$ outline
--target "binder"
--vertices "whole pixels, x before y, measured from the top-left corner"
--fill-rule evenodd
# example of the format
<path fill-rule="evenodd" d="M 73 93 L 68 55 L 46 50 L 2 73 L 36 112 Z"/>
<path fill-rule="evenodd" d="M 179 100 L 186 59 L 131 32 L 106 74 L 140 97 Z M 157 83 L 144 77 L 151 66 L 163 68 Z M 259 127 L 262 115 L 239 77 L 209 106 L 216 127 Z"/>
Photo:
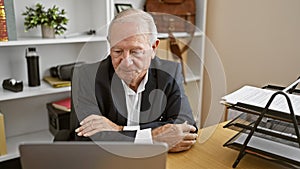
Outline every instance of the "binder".
<path fill-rule="evenodd" d="M 6 141 L 5 131 L 4 122 L 4 117 L 2 113 L 0 111 L 0 156 L 3 155 L 7 154 Z"/>
<path fill-rule="evenodd" d="M 300 137 L 299 133 L 300 123 L 300 116 L 295 114 L 289 94 L 294 94 L 299 95 L 300 91 L 296 87 L 300 81 L 299 77 L 288 89 L 283 87 L 271 85 L 264 86 L 263 89 L 275 90 L 274 92 L 268 100 L 266 105 L 263 107 L 256 106 L 239 102 L 238 103 L 226 106 L 229 109 L 242 112 L 237 117 L 233 119 L 224 126 L 224 128 L 230 128 L 239 131 L 236 135 L 226 142 L 223 146 L 231 148 L 239 151 L 239 154 L 232 167 L 235 168 L 242 159 L 245 154 L 251 154 L 257 156 L 292 167 L 300 167 Z M 289 112 L 284 112 L 272 109 L 270 109 L 270 106 L 278 96 L 284 97 L 285 101 L 288 106 Z"/>
<path fill-rule="evenodd" d="M 17 40 L 17 33 L 16 24 L 15 13 L 14 4 L 14 0 L 4 0 L 5 11 L 6 17 L 7 30 L 8 38 L 9 41 L 13 40 Z"/>

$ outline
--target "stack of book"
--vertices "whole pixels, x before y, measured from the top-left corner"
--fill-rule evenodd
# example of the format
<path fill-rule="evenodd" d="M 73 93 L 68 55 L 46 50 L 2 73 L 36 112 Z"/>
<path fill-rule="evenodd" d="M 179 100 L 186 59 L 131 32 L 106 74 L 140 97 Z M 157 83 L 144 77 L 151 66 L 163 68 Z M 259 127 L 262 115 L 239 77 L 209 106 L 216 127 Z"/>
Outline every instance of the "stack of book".
<path fill-rule="evenodd" d="M 60 79 L 56 77 L 47 76 L 42 79 L 45 81 L 53 87 L 55 88 L 66 87 L 71 86 L 71 81 L 67 81 L 61 80 Z"/>

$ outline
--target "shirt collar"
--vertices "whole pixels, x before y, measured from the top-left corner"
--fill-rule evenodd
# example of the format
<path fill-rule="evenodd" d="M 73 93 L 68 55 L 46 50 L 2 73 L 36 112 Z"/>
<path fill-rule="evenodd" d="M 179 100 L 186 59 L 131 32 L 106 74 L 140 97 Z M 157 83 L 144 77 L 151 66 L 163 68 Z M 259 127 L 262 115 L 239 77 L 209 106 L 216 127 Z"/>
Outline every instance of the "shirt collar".
<path fill-rule="evenodd" d="M 148 69 L 147 71 L 144 78 L 139 85 L 137 89 L 137 92 L 136 92 L 129 87 L 123 80 L 121 80 L 126 94 L 129 95 L 133 95 L 138 94 L 144 91 L 145 89 L 146 84 L 148 81 Z"/>

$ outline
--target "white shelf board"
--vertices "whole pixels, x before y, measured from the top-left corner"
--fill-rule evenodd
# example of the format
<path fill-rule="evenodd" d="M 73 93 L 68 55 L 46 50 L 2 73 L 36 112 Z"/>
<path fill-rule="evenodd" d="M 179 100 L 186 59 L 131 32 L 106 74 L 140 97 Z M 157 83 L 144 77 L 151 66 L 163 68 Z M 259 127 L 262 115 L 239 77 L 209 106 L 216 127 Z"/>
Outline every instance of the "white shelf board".
<path fill-rule="evenodd" d="M 105 36 L 89 35 L 77 35 L 79 36 L 63 37 L 59 37 L 52 39 L 44 39 L 40 37 L 32 37 L 22 38 L 18 38 L 18 40 L 14 41 L 0 42 L 0 47 L 16 46 L 33 45 L 44 45 L 55 44 L 74 43 L 95 42 L 107 41 Z"/>
<path fill-rule="evenodd" d="M 50 85 L 47 83 L 43 81 L 41 81 L 41 85 L 39 86 L 33 87 L 29 87 L 28 84 L 24 83 L 23 85 L 24 85 L 23 91 L 19 92 L 14 92 L 4 89 L 1 86 L 0 89 L 0 101 L 3 101 L 17 99 L 29 97 L 36 96 L 51 94 L 64 92 L 71 91 L 71 87 L 68 87 L 54 88 Z"/>
<path fill-rule="evenodd" d="M 20 156 L 19 151 L 19 146 L 21 143 L 32 142 L 53 142 L 53 135 L 48 131 L 50 130 L 44 130 L 36 132 L 17 136 L 7 138 L 6 140 L 7 148 L 7 154 L 5 155 L 0 156 L 0 162 L 16 158 Z"/>
<path fill-rule="evenodd" d="M 57 44 L 76 43 L 95 42 L 103 42 L 107 40 L 106 36 L 88 35 L 79 35 L 77 36 L 73 36 L 67 37 L 69 36 L 63 37 L 59 37 L 52 39 L 44 39 L 40 37 L 27 37 L 25 38 L 19 37 L 18 40 L 13 41 L 1 42 L 0 43 L 0 47 L 18 46 L 33 45 L 46 45 Z M 176 32 L 174 33 L 173 33 L 175 37 L 179 38 L 182 37 L 190 37 L 190 35 L 188 33 L 184 32 Z M 167 38 L 168 38 L 168 33 L 160 33 L 159 32 L 158 37 L 162 39 Z M 202 36 L 203 34 L 203 32 L 195 32 L 195 35 L 193 36 Z"/>

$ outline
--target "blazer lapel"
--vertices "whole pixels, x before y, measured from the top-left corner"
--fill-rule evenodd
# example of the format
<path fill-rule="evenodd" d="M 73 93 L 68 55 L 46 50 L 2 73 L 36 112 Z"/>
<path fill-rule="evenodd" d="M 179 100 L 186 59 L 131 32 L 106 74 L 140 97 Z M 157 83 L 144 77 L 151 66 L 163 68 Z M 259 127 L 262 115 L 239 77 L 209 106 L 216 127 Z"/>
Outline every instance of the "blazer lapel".
<path fill-rule="evenodd" d="M 121 80 L 117 75 L 115 72 L 111 80 L 111 91 L 113 102 L 113 104 L 116 110 L 117 116 L 117 120 L 119 123 L 120 124 L 127 124 L 127 118 L 128 114 L 126 104 L 125 93 Z"/>
<path fill-rule="evenodd" d="M 156 120 L 160 118 L 165 108 L 167 99 L 162 89 L 159 88 L 159 82 L 157 76 L 157 69 L 149 69 L 148 81 L 146 85 L 145 90 L 142 94 L 141 108 L 140 115 L 140 123 L 148 123 Z"/>

